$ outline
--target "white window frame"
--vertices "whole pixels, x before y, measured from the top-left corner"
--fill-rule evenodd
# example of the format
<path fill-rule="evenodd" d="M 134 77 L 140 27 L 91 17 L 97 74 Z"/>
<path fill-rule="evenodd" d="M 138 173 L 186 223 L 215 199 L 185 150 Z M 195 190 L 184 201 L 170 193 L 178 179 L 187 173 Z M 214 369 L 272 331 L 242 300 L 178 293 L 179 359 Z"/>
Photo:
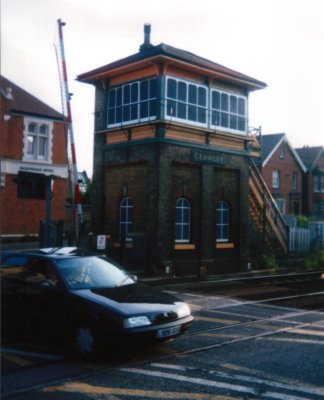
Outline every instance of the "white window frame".
<path fill-rule="evenodd" d="M 272 173 L 272 188 L 276 188 L 276 189 L 280 188 L 280 171 L 278 170 L 273 170 Z"/>
<path fill-rule="evenodd" d="M 241 95 L 214 88 L 210 89 L 210 125 L 212 129 L 218 129 L 225 132 L 230 132 L 243 135 L 247 135 L 247 98 Z M 244 114 L 240 114 L 239 111 L 235 112 L 231 112 L 231 98 L 237 99 L 237 105 L 240 101 L 244 101 Z M 231 118 L 237 118 L 237 127 L 238 125 L 238 119 L 243 117 L 244 121 L 244 130 L 231 128 Z M 212 104 L 213 98 L 213 93 L 219 93 L 220 99 L 220 109 L 213 108 Z M 228 110 L 223 109 L 222 104 L 222 97 L 227 95 L 228 103 Z M 214 113 L 220 113 L 220 119 L 219 123 L 213 124 L 213 117 Z M 227 115 L 228 123 L 228 127 L 223 126 L 221 122 L 223 115 Z"/>
<path fill-rule="evenodd" d="M 129 197 L 125 197 L 121 199 L 119 207 L 119 240 L 121 240 L 125 239 L 126 242 L 132 242 L 133 240 L 129 235 L 130 232 L 133 225 L 133 211 L 134 207 L 133 200 Z M 125 238 L 123 238 L 123 232 L 125 232 Z M 124 210 L 125 212 L 125 218 L 123 218 L 124 214 Z M 124 227 L 125 229 L 122 228 Z"/>
<path fill-rule="evenodd" d="M 208 87 L 194 82 L 182 79 L 177 78 L 173 76 L 166 76 L 165 85 L 165 97 L 164 118 L 169 121 L 175 121 L 201 127 L 207 127 L 209 122 L 208 111 Z M 199 105 L 198 99 L 200 97 L 197 93 L 197 102 L 195 103 L 190 102 L 189 89 L 190 86 L 193 86 L 197 88 L 197 91 L 202 88 L 205 92 L 205 105 Z M 196 121 L 189 118 L 190 107 L 202 109 L 205 115 L 205 122 L 199 122 L 197 119 Z M 176 81 L 177 89 L 176 98 L 168 97 L 168 82 L 171 80 Z M 186 99 L 179 99 L 178 90 L 180 83 L 186 85 Z M 181 105 L 185 111 L 186 117 L 184 118 L 178 116 L 178 110 Z M 168 103 L 174 101 L 176 110 L 172 110 L 171 115 L 170 115 Z"/>
<path fill-rule="evenodd" d="M 216 208 L 216 242 L 219 243 L 229 242 L 230 236 L 230 206 L 228 202 L 224 200 L 222 200 L 217 203 Z M 218 228 L 220 228 L 221 235 L 219 237 L 218 234 Z M 227 232 L 227 234 L 224 233 Z"/>
<path fill-rule="evenodd" d="M 175 219 L 175 243 L 189 243 L 191 235 L 191 205 L 188 199 L 184 197 L 177 198 L 175 210 L 176 214 Z M 177 237 L 178 226 L 181 232 L 180 237 Z M 178 220 L 177 217 L 178 215 L 177 210 L 180 210 L 180 217 Z M 186 230 L 187 236 L 185 233 Z"/>
<path fill-rule="evenodd" d="M 157 117 L 158 108 L 157 103 L 158 94 L 157 91 L 157 81 L 156 84 L 156 92 L 155 97 L 150 97 L 150 93 L 147 98 L 143 100 L 141 96 L 141 83 L 148 82 L 148 89 L 150 92 L 150 81 L 157 80 L 156 76 L 151 78 L 130 82 L 126 82 L 125 84 L 112 87 L 108 90 L 107 97 L 107 128 L 111 128 L 115 127 L 128 125 L 143 122 L 155 120 Z M 132 112 L 131 108 L 136 106 L 136 118 L 132 118 L 124 120 L 123 115 L 126 107 L 130 107 L 130 116 Z M 147 117 L 141 117 L 141 104 L 147 102 L 149 111 Z M 114 112 L 115 116 L 116 121 L 118 111 L 121 113 L 121 120 L 117 122 L 109 123 L 110 119 L 110 112 Z M 150 116 L 150 104 L 152 101 L 155 102 L 155 115 Z M 132 99 L 131 91 L 133 87 L 137 87 L 137 100 Z M 130 93 L 129 100 L 127 101 L 124 94 L 127 87 L 131 88 L 130 89 Z M 112 107 L 110 107 L 109 100 L 110 95 L 114 95 L 115 99 L 114 103 Z M 118 90 L 121 94 L 121 103 L 119 106 L 117 103 Z"/>
<path fill-rule="evenodd" d="M 24 117 L 24 135 L 23 160 L 33 162 L 52 163 L 52 151 L 53 129 L 53 121 L 46 119 L 28 117 Z M 32 136 L 36 138 L 35 143 L 35 148 L 32 154 L 29 153 L 29 137 Z M 39 154 L 40 146 L 40 140 L 45 138 L 45 156 Z M 32 124 L 34 124 L 36 128 L 36 132 L 33 136 L 29 130 L 29 129 Z M 47 134 L 43 135 L 40 131 L 41 126 L 45 126 L 47 129 Z"/>

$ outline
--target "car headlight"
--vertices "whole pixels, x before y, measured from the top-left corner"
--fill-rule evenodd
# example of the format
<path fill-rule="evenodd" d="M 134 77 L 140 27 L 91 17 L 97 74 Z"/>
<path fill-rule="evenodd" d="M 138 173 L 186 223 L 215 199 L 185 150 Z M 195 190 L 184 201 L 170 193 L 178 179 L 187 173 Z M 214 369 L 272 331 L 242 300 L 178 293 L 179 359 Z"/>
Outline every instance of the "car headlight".
<path fill-rule="evenodd" d="M 131 317 L 124 320 L 124 328 L 132 328 L 146 326 L 151 324 L 151 321 L 145 316 L 138 316 L 136 317 Z"/>
<path fill-rule="evenodd" d="M 182 306 L 177 309 L 177 314 L 179 318 L 183 318 L 190 315 L 191 313 L 189 306 L 187 304 L 183 304 Z"/>

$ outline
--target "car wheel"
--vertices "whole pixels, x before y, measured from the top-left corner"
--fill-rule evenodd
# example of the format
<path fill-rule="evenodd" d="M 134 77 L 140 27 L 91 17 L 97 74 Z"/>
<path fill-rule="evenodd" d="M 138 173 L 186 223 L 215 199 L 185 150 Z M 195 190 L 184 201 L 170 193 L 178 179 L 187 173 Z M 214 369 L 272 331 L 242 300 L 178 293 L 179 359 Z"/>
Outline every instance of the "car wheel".
<path fill-rule="evenodd" d="M 85 359 L 90 359 L 94 358 L 97 354 L 98 346 L 98 341 L 93 328 L 88 325 L 80 325 L 75 329 L 73 341 L 74 348 L 79 356 Z"/>

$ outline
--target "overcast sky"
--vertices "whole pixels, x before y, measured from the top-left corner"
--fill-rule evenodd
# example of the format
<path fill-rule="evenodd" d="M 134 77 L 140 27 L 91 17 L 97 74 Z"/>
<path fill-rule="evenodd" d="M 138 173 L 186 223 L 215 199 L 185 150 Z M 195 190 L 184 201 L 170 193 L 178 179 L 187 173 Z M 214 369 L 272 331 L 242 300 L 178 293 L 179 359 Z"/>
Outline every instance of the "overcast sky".
<path fill-rule="evenodd" d="M 92 173 L 94 91 L 92 86 L 75 81 L 76 76 L 137 52 L 143 40 L 143 27 L 145 23 L 151 23 L 151 42 L 156 45 L 162 42 L 186 50 L 262 81 L 269 86 L 250 95 L 249 125 L 255 127 L 261 126 L 263 134 L 284 132 L 294 147 L 324 145 L 324 0 L 162 0 L 1 0 L 1 74 L 57 110 L 62 112 L 58 72 L 54 46 L 57 41 L 57 19 L 61 19 L 67 24 L 63 29 L 65 51 L 70 91 L 74 94 L 71 103 L 78 169 Z"/>

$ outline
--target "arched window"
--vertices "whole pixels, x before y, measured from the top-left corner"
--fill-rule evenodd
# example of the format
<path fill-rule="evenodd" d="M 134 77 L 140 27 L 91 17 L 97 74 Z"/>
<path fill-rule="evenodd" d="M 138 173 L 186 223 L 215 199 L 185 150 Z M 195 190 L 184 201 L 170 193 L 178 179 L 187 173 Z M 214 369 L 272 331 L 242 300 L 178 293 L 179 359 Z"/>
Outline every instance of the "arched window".
<path fill-rule="evenodd" d="M 179 243 L 186 243 L 190 242 L 190 232 L 191 210 L 191 206 L 188 200 L 184 198 L 179 198 L 176 202 L 175 228 L 175 241 Z"/>
<path fill-rule="evenodd" d="M 132 231 L 133 217 L 133 201 L 128 197 L 126 197 L 121 200 L 119 210 L 119 239 L 122 241 L 132 241 L 132 238 L 129 237 L 129 233 Z"/>
<path fill-rule="evenodd" d="M 216 241 L 219 242 L 228 242 L 229 240 L 229 236 L 230 214 L 230 208 L 228 202 L 227 202 L 223 200 L 217 203 L 216 216 Z"/>

